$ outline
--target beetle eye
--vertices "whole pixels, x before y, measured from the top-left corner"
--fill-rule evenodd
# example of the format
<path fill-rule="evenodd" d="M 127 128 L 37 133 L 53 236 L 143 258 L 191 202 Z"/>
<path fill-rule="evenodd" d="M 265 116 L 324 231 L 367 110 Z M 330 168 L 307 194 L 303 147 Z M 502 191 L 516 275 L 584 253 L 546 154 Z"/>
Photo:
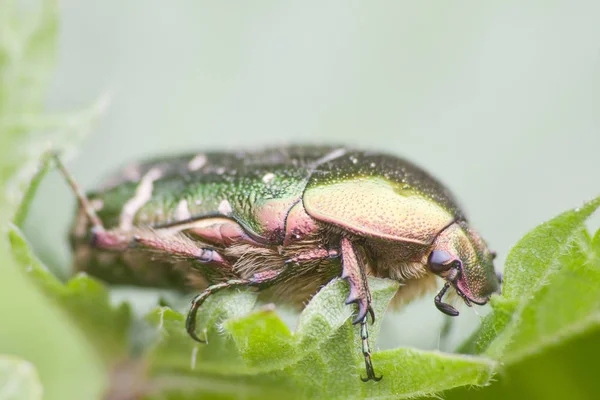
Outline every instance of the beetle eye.
<path fill-rule="evenodd" d="M 447 252 L 442 250 L 433 250 L 430 254 L 428 260 L 428 266 L 431 272 L 438 274 L 447 271 L 454 265 L 453 261 L 453 257 Z"/>

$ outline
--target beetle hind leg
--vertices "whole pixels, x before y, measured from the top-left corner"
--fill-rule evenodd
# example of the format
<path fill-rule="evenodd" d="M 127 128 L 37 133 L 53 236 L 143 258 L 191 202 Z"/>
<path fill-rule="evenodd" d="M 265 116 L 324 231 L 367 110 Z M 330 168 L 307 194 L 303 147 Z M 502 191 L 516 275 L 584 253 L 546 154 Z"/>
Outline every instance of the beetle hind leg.
<path fill-rule="evenodd" d="M 185 324 L 187 333 L 196 341 L 202 343 L 206 343 L 207 341 L 199 338 L 196 333 L 196 315 L 199 308 L 206 299 L 211 295 L 221 290 L 230 288 L 250 286 L 250 281 L 243 279 L 237 279 L 235 280 L 231 280 L 210 286 L 201 293 L 194 297 L 187 315 Z"/>
<path fill-rule="evenodd" d="M 368 323 L 369 314 L 374 323 L 375 317 L 371 304 L 372 299 L 364 266 L 352 242 L 347 238 L 342 238 L 341 245 L 343 273 L 342 278 L 347 280 L 350 288 L 350 294 L 346 300 L 346 304 L 357 303 L 358 311 L 357 317 L 351 322 L 354 324 L 361 323 L 361 330 L 362 352 L 365 362 L 367 377 L 361 379 L 364 383 L 370 380 L 377 381 L 381 380 L 382 376 L 376 376 L 371 359 L 371 349 L 369 344 Z"/>
<path fill-rule="evenodd" d="M 200 339 L 196 333 L 196 316 L 199 308 L 209 296 L 224 289 L 246 287 L 251 287 L 256 288 L 259 290 L 265 289 L 277 282 L 283 271 L 270 270 L 255 274 L 249 279 L 234 279 L 219 283 L 208 287 L 204 291 L 193 298 L 187 315 L 185 324 L 187 333 L 195 340 L 201 343 L 206 343 L 206 340 Z"/>

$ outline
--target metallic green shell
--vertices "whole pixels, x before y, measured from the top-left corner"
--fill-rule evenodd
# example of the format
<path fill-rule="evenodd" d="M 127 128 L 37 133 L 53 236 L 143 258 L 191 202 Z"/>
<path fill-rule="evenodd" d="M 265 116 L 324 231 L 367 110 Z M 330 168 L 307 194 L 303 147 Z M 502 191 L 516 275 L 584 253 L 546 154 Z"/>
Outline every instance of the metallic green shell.
<path fill-rule="evenodd" d="M 423 170 L 404 160 L 386 154 L 353 151 L 335 147 L 296 146 L 252 152 L 191 154 L 169 158 L 158 159 L 129 167 L 108 182 L 103 189 L 89 195 L 93 199 L 99 199 L 104 203 L 98 214 L 108 228 L 117 227 L 125 203 L 135 195 L 140 179 L 152 169 L 160 170 L 160 178 L 153 182 L 152 197 L 136 212 L 133 222 L 137 225 L 159 226 L 182 221 L 177 208 L 183 200 L 187 208 L 186 217 L 191 219 L 213 215 L 227 216 L 236 220 L 257 238 L 272 243 L 281 242 L 283 224 L 290 207 L 302 198 L 307 212 L 315 219 L 338 226 L 358 234 L 398 240 L 429 243 L 432 237 L 454 219 L 463 219 L 462 214 L 448 190 Z M 193 165 L 200 155 L 202 162 Z"/>
<path fill-rule="evenodd" d="M 154 182 L 152 197 L 135 215 L 134 223 L 138 225 L 160 226 L 178 222 L 182 219 L 177 214 L 177 208 L 182 200 L 186 201 L 190 219 L 218 215 L 233 218 L 258 238 L 275 242 L 282 240 L 281 226 L 290 207 L 300 199 L 309 175 L 307 168 L 325 149 L 309 147 L 292 147 L 258 152 L 220 153 L 216 152 L 186 155 L 149 161 L 137 166 L 129 166 L 102 190 L 91 194 L 90 198 L 103 200 L 103 207 L 98 214 L 109 228 L 117 226 L 124 204 L 134 196 L 140 178 L 156 167 L 162 172 L 162 176 Z M 192 164 L 198 157 L 202 157 L 202 163 Z M 134 179 L 127 179 L 127 175 Z"/>

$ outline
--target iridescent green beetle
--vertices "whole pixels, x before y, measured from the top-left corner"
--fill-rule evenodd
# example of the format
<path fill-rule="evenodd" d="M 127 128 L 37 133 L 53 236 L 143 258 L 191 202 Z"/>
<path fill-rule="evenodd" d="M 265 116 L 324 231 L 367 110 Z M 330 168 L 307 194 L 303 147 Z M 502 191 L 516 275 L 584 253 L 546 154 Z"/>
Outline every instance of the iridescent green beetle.
<path fill-rule="evenodd" d="M 186 324 L 190 337 L 202 342 L 195 332 L 197 309 L 207 297 L 219 290 L 234 287 L 250 287 L 301 305 L 331 279 L 342 277 L 348 281 L 351 292 L 345 303 L 356 303 L 358 310 L 354 324 L 360 323 L 367 377 L 362 380 L 378 380 L 371 363 L 367 324 L 369 314 L 374 321 L 367 276 L 375 276 L 401 281 L 397 299 L 406 300 L 434 287 L 439 276 L 446 282 L 435 298 L 436 308 L 454 317 L 459 312 L 441 299 L 451 286 L 467 304 L 485 304 L 500 285 L 492 263 L 494 257 L 478 234 L 470 227 L 449 191 L 429 174 L 408 162 L 390 155 L 332 147 L 305 147 L 297 146 L 253 152 L 192 154 L 131 165 L 96 192 L 84 195 L 59 163 L 79 198 L 80 208 L 71 236 L 76 267 L 111 282 L 153 286 L 204 289 L 192 301 Z"/>

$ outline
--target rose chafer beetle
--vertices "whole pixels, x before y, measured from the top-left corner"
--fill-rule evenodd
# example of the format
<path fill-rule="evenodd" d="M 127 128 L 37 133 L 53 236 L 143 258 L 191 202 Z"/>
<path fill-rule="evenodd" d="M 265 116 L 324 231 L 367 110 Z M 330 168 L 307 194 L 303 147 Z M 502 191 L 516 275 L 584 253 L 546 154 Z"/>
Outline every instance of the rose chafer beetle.
<path fill-rule="evenodd" d="M 402 282 L 395 299 L 405 301 L 435 287 L 440 277 L 445 284 L 434 299 L 435 306 L 446 315 L 457 316 L 459 311 L 441 300 L 450 287 L 468 304 L 485 304 L 500 287 L 493 265 L 494 255 L 476 232 L 471 228 L 450 192 L 430 175 L 410 162 L 390 155 L 335 147 L 297 146 L 250 152 L 204 153 L 155 160 L 131 165 L 107 182 L 100 190 L 84 195 L 57 158 L 57 163 L 79 198 L 79 210 L 71 235 L 76 269 L 86 271 L 110 282 L 163 287 L 192 288 L 203 291 L 193 298 L 185 327 L 193 339 L 203 342 L 196 334 L 196 312 L 205 299 L 215 292 L 228 288 L 249 287 L 300 305 L 331 280 L 339 276 L 347 280 L 351 292 L 345 302 L 358 306 L 354 324 L 361 324 L 362 349 L 367 375 L 363 380 L 379 380 L 371 363 L 368 336 L 368 318 L 374 319 L 367 276 L 388 278 Z"/>

